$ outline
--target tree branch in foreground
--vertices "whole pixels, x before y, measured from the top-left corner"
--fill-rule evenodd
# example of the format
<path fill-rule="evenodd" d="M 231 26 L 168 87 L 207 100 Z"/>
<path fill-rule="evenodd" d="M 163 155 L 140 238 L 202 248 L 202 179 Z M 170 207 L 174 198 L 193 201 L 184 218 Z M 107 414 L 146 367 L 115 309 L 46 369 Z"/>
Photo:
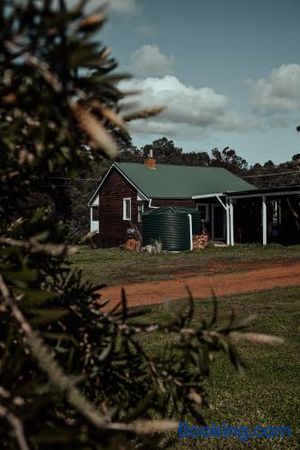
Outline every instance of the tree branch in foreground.
<path fill-rule="evenodd" d="M 29 447 L 26 441 L 26 439 L 24 433 L 22 424 L 20 420 L 4 406 L 0 404 L 0 417 L 5 418 L 9 423 L 13 429 L 15 434 L 16 439 L 18 443 L 20 450 L 29 450 Z"/>
<path fill-rule="evenodd" d="M 65 374 L 52 355 L 50 351 L 33 329 L 19 308 L 14 297 L 10 292 L 1 275 L 0 276 L 0 289 L 2 300 L 20 326 L 26 337 L 26 341 L 31 350 L 33 356 L 36 360 L 41 368 L 47 375 L 50 381 L 58 391 L 62 393 L 70 404 L 95 427 L 101 430 L 110 430 L 130 432 L 138 434 L 146 434 L 169 431 L 177 428 L 178 422 L 165 420 L 159 421 L 145 421 L 133 422 L 128 424 L 107 422 L 105 418 L 99 414 L 94 405 L 87 400 Z"/>

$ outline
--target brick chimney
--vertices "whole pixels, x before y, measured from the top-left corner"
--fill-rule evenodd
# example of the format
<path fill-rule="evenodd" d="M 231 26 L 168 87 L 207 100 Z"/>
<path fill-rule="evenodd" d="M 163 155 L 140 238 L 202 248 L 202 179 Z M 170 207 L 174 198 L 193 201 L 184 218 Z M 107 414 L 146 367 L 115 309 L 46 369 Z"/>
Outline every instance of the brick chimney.
<path fill-rule="evenodd" d="M 144 162 L 146 168 L 147 167 L 148 169 L 155 170 L 156 168 L 156 160 L 153 156 L 153 150 L 151 149 L 147 158 Z"/>

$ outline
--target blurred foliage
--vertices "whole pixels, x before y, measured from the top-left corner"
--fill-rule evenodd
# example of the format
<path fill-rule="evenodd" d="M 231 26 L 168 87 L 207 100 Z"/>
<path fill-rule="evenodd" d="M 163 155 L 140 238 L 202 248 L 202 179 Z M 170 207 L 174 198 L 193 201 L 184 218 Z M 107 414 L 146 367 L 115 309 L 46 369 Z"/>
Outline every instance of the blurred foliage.
<path fill-rule="evenodd" d="M 226 327 L 218 328 L 216 311 L 210 320 L 204 318 L 196 327 L 191 327 L 193 312 L 193 298 L 169 324 L 143 323 L 140 316 L 144 312 L 128 311 L 125 292 L 114 310 L 100 297 L 101 288 L 83 280 L 81 272 L 73 269 L 68 262 L 68 256 L 74 253 L 75 248 L 65 245 L 68 191 L 57 188 L 54 180 L 79 176 L 95 160 L 100 164 L 103 158 L 116 156 L 117 146 L 111 135 L 128 136 L 117 104 L 123 95 L 115 84 L 123 77 L 111 73 L 117 64 L 99 40 L 98 33 L 105 20 L 103 9 L 86 16 L 84 10 L 86 1 L 73 2 L 70 9 L 64 0 L 26 1 L 4 1 L 0 5 L 0 147 L 1 204 L 0 209 L 0 440 L 2 449 L 74 449 L 131 448 L 135 445 L 154 449 L 161 433 L 176 427 L 175 419 L 187 417 L 198 422 L 203 422 L 203 409 L 207 403 L 205 380 L 209 375 L 211 353 L 223 351 L 237 369 L 243 366 L 231 342 L 232 332 L 238 333 L 246 325 L 237 323 L 233 316 Z M 161 351 L 151 358 L 143 347 L 141 336 L 158 331 L 176 336 L 175 343 L 167 346 L 161 341 Z M 133 118 L 152 115 L 148 111 L 132 114 Z"/>

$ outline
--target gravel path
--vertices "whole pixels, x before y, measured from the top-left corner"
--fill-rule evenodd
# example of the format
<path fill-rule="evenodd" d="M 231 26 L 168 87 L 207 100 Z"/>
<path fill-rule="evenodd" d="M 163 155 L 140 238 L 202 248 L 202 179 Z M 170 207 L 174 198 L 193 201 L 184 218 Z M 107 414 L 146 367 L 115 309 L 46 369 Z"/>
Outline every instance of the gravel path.
<path fill-rule="evenodd" d="M 253 263 L 249 262 L 248 268 L 246 262 L 236 263 L 229 264 L 221 269 L 221 273 L 196 274 L 187 272 L 170 275 L 171 279 L 160 281 L 133 283 L 122 286 L 117 286 L 105 288 L 101 292 L 101 300 L 110 299 L 109 310 L 120 301 L 120 297 L 121 287 L 125 288 L 129 307 L 144 305 L 158 304 L 168 300 L 186 298 L 187 295 L 185 286 L 189 286 L 193 294 L 194 298 L 198 299 L 211 297 L 213 290 L 218 297 L 257 291 L 267 290 L 278 287 L 296 286 L 300 285 L 300 261 L 290 261 L 286 260 L 282 263 L 267 261 Z"/>

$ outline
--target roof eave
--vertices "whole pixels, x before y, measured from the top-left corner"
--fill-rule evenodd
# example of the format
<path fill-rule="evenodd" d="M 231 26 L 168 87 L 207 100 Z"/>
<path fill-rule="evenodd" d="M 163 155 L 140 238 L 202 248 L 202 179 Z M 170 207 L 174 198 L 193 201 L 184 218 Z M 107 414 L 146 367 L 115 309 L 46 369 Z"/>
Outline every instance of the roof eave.
<path fill-rule="evenodd" d="M 149 201 L 149 197 L 138 188 L 130 179 L 118 166 L 115 162 L 112 165 L 101 181 L 88 203 L 87 206 L 92 206 L 93 203 L 95 199 L 98 194 L 101 187 L 105 181 L 111 171 L 115 168 L 136 190 L 139 196 L 143 198 L 148 201 Z"/>

